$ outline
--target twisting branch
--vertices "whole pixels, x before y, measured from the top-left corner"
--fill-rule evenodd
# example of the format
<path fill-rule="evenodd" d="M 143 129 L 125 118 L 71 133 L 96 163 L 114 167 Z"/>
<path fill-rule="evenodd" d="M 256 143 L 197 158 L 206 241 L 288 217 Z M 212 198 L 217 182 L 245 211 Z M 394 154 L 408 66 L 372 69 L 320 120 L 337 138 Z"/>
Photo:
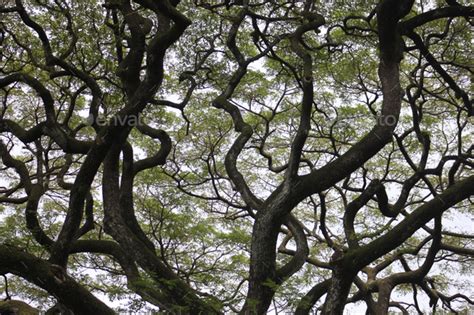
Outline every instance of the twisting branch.
<path fill-rule="evenodd" d="M 295 240 L 297 248 L 296 252 L 290 261 L 276 271 L 277 278 L 280 283 L 284 281 L 298 271 L 299 271 L 306 261 L 309 253 L 309 250 L 305 233 L 302 224 L 298 219 L 291 215 L 289 215 L 286 224 L 293 236 Z"/>
<path fill-rule="evenodd" d="M 4 300 L 7 301 L 7 300 L 11 300 L 11 297 L 9 292 L 9 288 L 8 279 L 6 275 L 4 274 L 2 274 L 3 280 L 4 278 L 5 288 L 5 294 L 6 296 Z"/>
<path fill-rule="evenodd" d="M 461 98 L 467 111 L 469 116 L 474 115 L 472 104 L 473 100 L 471 100 L 465 91 L 461 89 L 451 76 L 447 73 L 436 59 L 430 52 L 419 35 L 413 31 L 407 31 L 406 33 L 409 38 L 412 39 L 416 46 L 430 64 L 441 76 L 453 91 L 455 92 L 456 98 Z M 474 12 L 474 9 L 471 11 Z"/>
<path fill-rule="evenodd" d="M 303 69 L 302 84 L 303 97 L 301 109 L 300 121 L 297 132 L 291 146 L 291 151 L 288 164 L 288 168 L 285 175 L 287 181 L 290 183 L 294 180 L 297 175 L 303 148 L 309 133 L 311 126 L 311 117 L 314 91 L 313 90 L 313 65 L 311 55 L 302 47 L 303 36 L 306 32 L 318 29 L 321 26 L 326 22 L 322 15 L 315 13 L 311 13 L 311 19 L 306 23 L 299 26 L 294 33 L 290 36 L 291 48 L 303 61 Z"/>
<path fill-rule="evenodd" d="M 112 315 L 116 313 L 98 299 L 94 297 L 91 293 L 69 276 L 62 267 L 50 263 L 25 252 L 21 251 L 13 246 L 0 244 L 0 255 L 2 258 L 0 261 L 0 273 L 3 274 L 8 272 L 19 276 L 44 289 L 56 297 L 75 313 L 82 314 L 97 314 Z"/>

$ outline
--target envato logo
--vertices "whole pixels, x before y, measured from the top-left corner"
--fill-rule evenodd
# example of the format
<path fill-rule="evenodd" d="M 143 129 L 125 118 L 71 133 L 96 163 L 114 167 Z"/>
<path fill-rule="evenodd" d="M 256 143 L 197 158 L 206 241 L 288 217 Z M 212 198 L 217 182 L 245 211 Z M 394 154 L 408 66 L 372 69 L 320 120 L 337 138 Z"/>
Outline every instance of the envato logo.
<path fill-rule="evenodd" d="M 391 127 L 396 126 L 396 125 L 398 121 L 397 117 L 394 115 L 382 115 L 374 117 L 373 116 L 361 115 L 355 115 L 351 116 L 347 116 L 342 118 L 329 119 L 333 126 L 336 125 L 343 125 L 348 127 L 353 126 L 354 126 L 354 119 L 371 118 L 371 119 L 375 118 L 376 125 L 380 126 L 384 126 Z"/>
<path fill-rule="evenodd" d="M 377 0 L 350 0 L 352 1 L 344 0 L 320 0 L 319 2 L 320 4 L 337 5 L 353 5 L 351 6 L 358 5 L 377 5 L 379 1 Z M 296 2 L 303 2 L 306 0 L 299 0 Z"/>
<path fill-rule="evenodd" d="M 378 1 L 372 0 L 354 0 L 350 1 L 344 0 L 321 0 L 320 2 L 323 4 L 342 5 L 376 5 L 380 2 Z"/>
<path fill-rule="evenodd" d="M 396 125 L 398 121 L 397 117 L 393 115 L 381 115 L 376 117 L 376 121 L 377 125 L 383 126 L 387 126 L 392 127 Z"/>
<path fill-rule="evenodd" d="M 142 125 L 142 121 L 138 116 L 134 115 L 126 115 L 122 116 L 118 115 L 115 115 L 108 119 L 100 115 L 95 116 L 91 114 L 85 119 L 84 124 L 89 126 L 93 126 L 93 125 L 102 127 L 107 125 L 120 126 L 136 127 L 137 126 Z"/>
<path fill-rule="evenodd" d="M 380 1 L 372 0 L 350 0 L 352 1 L 344 0 L 320 0 L 318 3 L 328 5 L 376 5 Z M 213 5 L 211 6 L 218 5 L 234 6 L 239 6 L 243 5 L 243 0 L 233 0 L 229 1 L 219 0 L 198 0 L 197 3 L 198 6 Z M 297 0 L 294 2 L 298 2 L 302 3 L 306 0 Z"/>
<path fill-rule="evenodd" d="M 143 124 L 141 119 L 135 115 L 127 115 L 123 116 L 115 115 L 108 119 L 104 117 L 99 115 L 95 117 L 95 116 L 91 114 L 85 119 L 84 124 L 89 126 L 93 126 L 93 125 L 102 127 L 107 125 L 135 127 Z M 332 125 L 344 125 L 349 127 L 354 125 L 354 119 L 369 118 L 367 115 L 354 115 L 352 116 L 347 116 L 342 118 L 328 119 L 327 121 L 332 123 Z M 381 115 L 376 117 L 375 116 L 375 121 L 377 125 L 381 126 L 385 126 L 392 127 L 396 125 L 398 121 L 397 117 L 393 115 Z M 374 117 L 370 116 L 373 120 Z"/>

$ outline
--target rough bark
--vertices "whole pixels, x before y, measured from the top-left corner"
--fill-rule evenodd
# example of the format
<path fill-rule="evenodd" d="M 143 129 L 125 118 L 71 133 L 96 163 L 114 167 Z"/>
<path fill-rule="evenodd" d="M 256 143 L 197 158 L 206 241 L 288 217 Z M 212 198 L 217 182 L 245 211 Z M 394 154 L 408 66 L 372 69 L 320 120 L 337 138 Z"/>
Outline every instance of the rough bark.
<path fill-rule="evenodd" d="M 87 290 L 68 275 L 62 267 L 50 263 L 25 252 L 21 251 L 14 247 L 9 245 L 0 245 L 0 274 L 11 273 L 21 277 L 45 290 L 77 314 L 105 314 L 115 314 L 115 312 L 94 296 Z"/>

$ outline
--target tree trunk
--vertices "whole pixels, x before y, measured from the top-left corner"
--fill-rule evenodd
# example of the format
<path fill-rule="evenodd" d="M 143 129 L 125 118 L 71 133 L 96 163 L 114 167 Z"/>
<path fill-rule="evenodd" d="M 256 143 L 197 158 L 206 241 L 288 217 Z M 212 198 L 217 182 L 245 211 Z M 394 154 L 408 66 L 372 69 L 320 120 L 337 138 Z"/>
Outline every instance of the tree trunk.
<path fill-rule="evenodd" d="M 250 267 L 249 290 L 245 304 L 240 314 L 266 314 L 278 284 L 278 279 L 276 279 L 276 245 L 278 236 L 279 228 L 275 228 L 275 224 L 271 220 L 270 215 L 266 215 L 257 218 L 254 224 L 252 238 Z"/>
<path fill-rule="evenodd" d="M 326 299 L 324 306 L 323 313 L 325 315 L 342 315 L 346 302 L 351 286 L 356 274 L 352 270 L 348 270 L 344 268 L 345 264 L 338 264 L 334 266 L 333 273 L 329 290 Z"/>
<path fill-rule="evenodd" d="M 379 286 L 378 298 L 377 303 L 376 309 L 377 311 L 377 315 L 387 315 L 390 303 L 391 292 L 392 292 L 393 287 L 391 283 L 387 282 L 381 282 Z"/>

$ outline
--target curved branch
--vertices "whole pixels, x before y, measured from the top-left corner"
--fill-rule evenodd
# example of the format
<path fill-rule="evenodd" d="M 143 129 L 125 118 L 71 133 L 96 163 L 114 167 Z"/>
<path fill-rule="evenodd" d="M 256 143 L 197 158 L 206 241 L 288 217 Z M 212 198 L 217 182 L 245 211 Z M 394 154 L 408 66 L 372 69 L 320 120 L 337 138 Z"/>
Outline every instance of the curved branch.
<path fill-rule="evenodd" d="M 120 245 L 156 282 L 157 286 L 166 296 L 167 300 L 162 302 L 171 310 L 188 310 L 192 312 L 211 314 L 219 313 L 214 305 L 208 304 L 197 296 L 196 292 L 186 283 L 181 279 L 146 245 L 129 227 L 124 220 L 123 214 L 123 206 L 120 199 L 119 172 L 119 158 L 121 150 L 120 142 L 116 142 L 111 148 L 104 162 L 104 171 L 102 181 L 104 208 L 104 223 L 106 232 L 111 235 Z"/>
<path fill-rule="evenodd" d="M 144 124 L 140 124 L 136 127 L 140 132 L 154 139 L 158 139 L 161 145 L 159 151 L 154 154 L 153 156 L 137 161 L 133 163 L 133 176 L 144 170 L 160 165 L 164 165 L 166 163 L 166 159 L 170 152 L 171 152 L 172 146 L 171 138 L 169 136 L 164 130 L 158 130 Z"/>
<path fill-rule="evenodd" d="M 328 279 L 319 283 L 312 288 L 299 302 L 296 311 L 295 309 L 295 314 L 300 315 L 305 315 L 310 314 L 311 310 L 314 305 L 328 290 L 332 280 Z"/>
<path fill-rule="evenodd" d="M 407 32 L 407 36 L 412 39 L 416 46 L 420 51 L 429 63 L 439 74 L 449 86 L 455 93 L 456 98 L 461 98 L 467 111 L 469 116 L 474 115 L 474 111 L 472 105 L 472 103 L 467 93 L 462 89 L 458 85 L 454 80 L 443 68 L 436 59 L 430 52 L 424 43 L 422 39 L 417 33 L 411 31 Z M 472 10 L 474 13 L 474 8 Z"/>
<path fill-rule="evenodd" d="M 296 253 L 295 253 L 290 261 L 279 269 L 276 272 L 277 281 L 281 283 L 298 271 L 299 271 L 306 261 L 309 253 L 308 245 L 304 229 L 301 222 L 296 218 L 292 215 L 289 215 L 286 223 L 285 223 L 291 232 L 295 240 L 297 247 Z"/>
<path fill-rule="evenodd" d="M 401 245 L 407 239 L 417 230 L 434 218 L 440 215 L 451 207 L 471 196 L 474 195 L 474 176 L 470 176 L 453 185 L 433 199 L 416 209 L 407 217 L 388 232 L 379 238 L 366 245 L 354 250 L 348 252 L 344 258 L 348 268 L 352 268 L 360 269 L 372 261 Z"/>
<path fill-rule="evenodd" d="M 300 25 L 290 37 L 291 47 L 294 52 L 303 60 L 303 74 L 302 85 L 303 95 L 300 118 L 300 121 L 297 132 L 291 146 L 288 168 L 285 175 L 286 181 L 292 181 L 297 175 L 303 148 L 309 133 L 311 126 L 311 117 L 314 91 L 313 90 L 313 70 L 312 57 L 303 47 L 300 43 L 303 41 L 303 35 L 310 30 L 315 30 L 326 23 L 324 17 L 316 13 L 311 13 L 311 20 L 307 23 Z"/>
<path fill-rule="evenodd" d="M 439 8 L 422 13 L 404 21 L 399 24 L 402 34 L 406 34 L 414 30 L 414 29 L 432 21 L 443 18 L 452 17 L 458 17 L 462 16 L 469 17 L 474 17 L 474 7 L 470 6 L 469 7 L 463 6 L 448 6 L 450 7 Z"/>
<path fill-rule="evenodd" d="M 66 153 L 87 153 L 91 146 L 91 142 L 81 141 L 69 136 L 59 125 L 56 120 L 56 115 L 54 107 L 54 100 L 50 92 L 41 82 L 29 75 L 21 73 L 15 73 L 0 79 L 0 88 L 16 82 L 23 82 L 36 91 L 42 100 L 46 115 L 46 123 L 44 124 L 45 130 Z M 25 133 L 14 124 L 5 122 L 6 126 L 11 128 L 9 130 L 21 139 L 27 140 L 31 140 L 30 138 L 38 136 L 40 130 L 36 127 L 30 131 Z"/>
<path fill-rule="evenodd" d="M 23 252 L 12 246 L 2 244 L 0 247 L 0 273 L 11 273 L 21 277 L 32 283 L 33 283 L 47 291 L 74 312 L 78 314 L 115 314 L 115 312 L 94 296 L 72 278 L 60 267 L 38 258 L 30 254 Z"/>

